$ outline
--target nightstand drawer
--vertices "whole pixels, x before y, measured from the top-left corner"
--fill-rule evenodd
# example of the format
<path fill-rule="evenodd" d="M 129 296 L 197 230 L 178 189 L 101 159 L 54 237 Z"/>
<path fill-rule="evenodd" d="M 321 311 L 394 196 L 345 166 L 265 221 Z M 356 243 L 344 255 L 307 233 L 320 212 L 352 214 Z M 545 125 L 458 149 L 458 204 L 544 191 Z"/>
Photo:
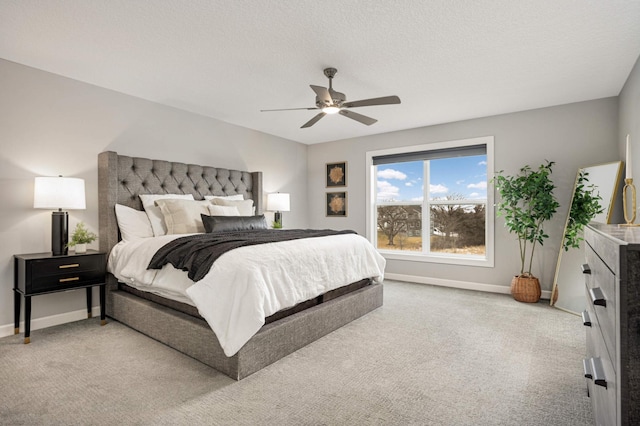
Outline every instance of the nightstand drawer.
<path fill-rule="evenodd" d="M 86 271 L 100 271 L 104 272 L 104 257 L 99 255 L 97 256 L 81 256 L 58 258 L 39 260 L 35 260 L 28 262 L 31 269 L 31 278 L 36 279 L 61 275 L 75 274 Z"/>
<path fill-rule="evenodd" d="M 92 270 L 94 271 L 81 271 L 53 276 L 45 276 L 37 278 L 33 278 L 26 286 L 26 290 L 27 294 L 31 294 L 50 291 L 63 288 L 68 289 L 102 283 L 105 281 L 105 276 L 104 271 Z"/>
<path fill-rule="evenodd" d="M 53 257 L 40 254 L 15 256 L 16 268 L 16 288 L 27 296 L 49 292 L 76 288 L 99 284 L 105 282 L 106 264 L 106 257 L 104 253 L 92 252 L 85 254 Z"/>

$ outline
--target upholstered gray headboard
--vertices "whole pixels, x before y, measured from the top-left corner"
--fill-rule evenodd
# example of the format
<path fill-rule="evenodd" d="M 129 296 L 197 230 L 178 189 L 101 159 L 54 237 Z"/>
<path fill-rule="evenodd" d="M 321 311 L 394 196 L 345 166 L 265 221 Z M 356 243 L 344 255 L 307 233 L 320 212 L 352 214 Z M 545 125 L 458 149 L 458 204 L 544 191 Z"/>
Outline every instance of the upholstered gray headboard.
<path fill-rule="evenodd" d="M 263 213 L 262 172 L 249 172 L 142 158 L 124 156 L 112 151 L 108 151 L 98 154 L 99 208 L 99 249 L 108 253 L 119 240 L 119 236 L 115 213 L 115 203 L 142 210 L 139 194 L 192 194 L 196 200 L 204 199 L 204 195 L 229 195 L 242 194 L 245 199 L 253 199 L 257 215 Z"/>

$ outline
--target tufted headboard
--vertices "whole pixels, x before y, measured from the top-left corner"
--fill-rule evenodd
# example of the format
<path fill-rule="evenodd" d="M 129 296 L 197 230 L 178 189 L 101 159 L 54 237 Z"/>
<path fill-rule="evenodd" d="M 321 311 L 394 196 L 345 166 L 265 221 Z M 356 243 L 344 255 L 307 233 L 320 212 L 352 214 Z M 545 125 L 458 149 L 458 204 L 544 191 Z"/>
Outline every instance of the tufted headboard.
<path fill-rule="evenodd" d="M 142 210 L 139 194 L 192 194 L 196 200 L 203 200 L 205 195 L 227 195 L 242 194 L 245 199 L 253 199 L 257 214 L 263 214 L 262 172 L 249 172 L 142 158 L 124 156 L 112 151 L 107 151 L 98 154 L 99 218 L 99 242 L 100 250 L 108 253 L 119 240 L 119 235 L 115 212 L 115 203 Z"/>

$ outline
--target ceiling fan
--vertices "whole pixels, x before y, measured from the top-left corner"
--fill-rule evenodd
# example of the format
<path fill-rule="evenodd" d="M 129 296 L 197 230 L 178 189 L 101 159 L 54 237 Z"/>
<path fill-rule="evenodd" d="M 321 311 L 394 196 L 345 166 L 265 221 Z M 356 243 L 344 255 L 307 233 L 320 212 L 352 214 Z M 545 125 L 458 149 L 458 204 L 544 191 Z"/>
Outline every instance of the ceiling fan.
<path fill-rule="evenodd" d="M 310 85 L 311 89 L 316 93 L 316 107 L 280 109 L 260 110 L 263 112 L 297 110 L 320 110 L 322 111 L 300 127 L 307 128 L 315 124 L 327 114 L 335 114 L 337 113 L 366 125 L 373 125 L 377 120 L 357 113 L 350 110 L 350 108 L 381 105 L 396 104 L 401 104 L 399 96 L 390 96 L 347 102 L 345 94 L 335 91 L 332 86 L 332 80 L 338 70 L 334 68 L 326 68 L 323 73 L 329 80 L 329 88 L 314 85 Z"/>

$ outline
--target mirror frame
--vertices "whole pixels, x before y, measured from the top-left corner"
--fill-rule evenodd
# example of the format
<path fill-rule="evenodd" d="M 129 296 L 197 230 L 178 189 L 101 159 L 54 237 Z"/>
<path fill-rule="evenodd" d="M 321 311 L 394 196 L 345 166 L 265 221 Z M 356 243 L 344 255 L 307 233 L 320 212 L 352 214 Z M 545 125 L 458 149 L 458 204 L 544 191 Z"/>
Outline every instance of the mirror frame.
<path fill-rule="evenodd" d="M 572 194 L 563 231 L 554 278 L 551 295 L 550 305 L 562 310 L 575 314 L 579 314 L 578 312 L 574 312 L 567 308 L 556 305 L 559 293 L 558 282 L 559 276 L 561 272 L 564 241 L 570 213 L 575 194 L 575 190 L 579 179 L 580 173 L 586 170 L 604 166 L 618 165 L 614 182 L 613 183 L 613 190 L 609 198 L 606 213 L 606 223 L 611 223 L 614 206 L 621 180 L 622 170 L 624 165 L 623 161 L 614 161 L 590 166 L 586 166 L 578 169 L 574 183 Z M 577 272 L 581 265 L 570 265 L 569 267 L 574 268 Z M 589 180 L 589 184 L 595 184 Z"/>

